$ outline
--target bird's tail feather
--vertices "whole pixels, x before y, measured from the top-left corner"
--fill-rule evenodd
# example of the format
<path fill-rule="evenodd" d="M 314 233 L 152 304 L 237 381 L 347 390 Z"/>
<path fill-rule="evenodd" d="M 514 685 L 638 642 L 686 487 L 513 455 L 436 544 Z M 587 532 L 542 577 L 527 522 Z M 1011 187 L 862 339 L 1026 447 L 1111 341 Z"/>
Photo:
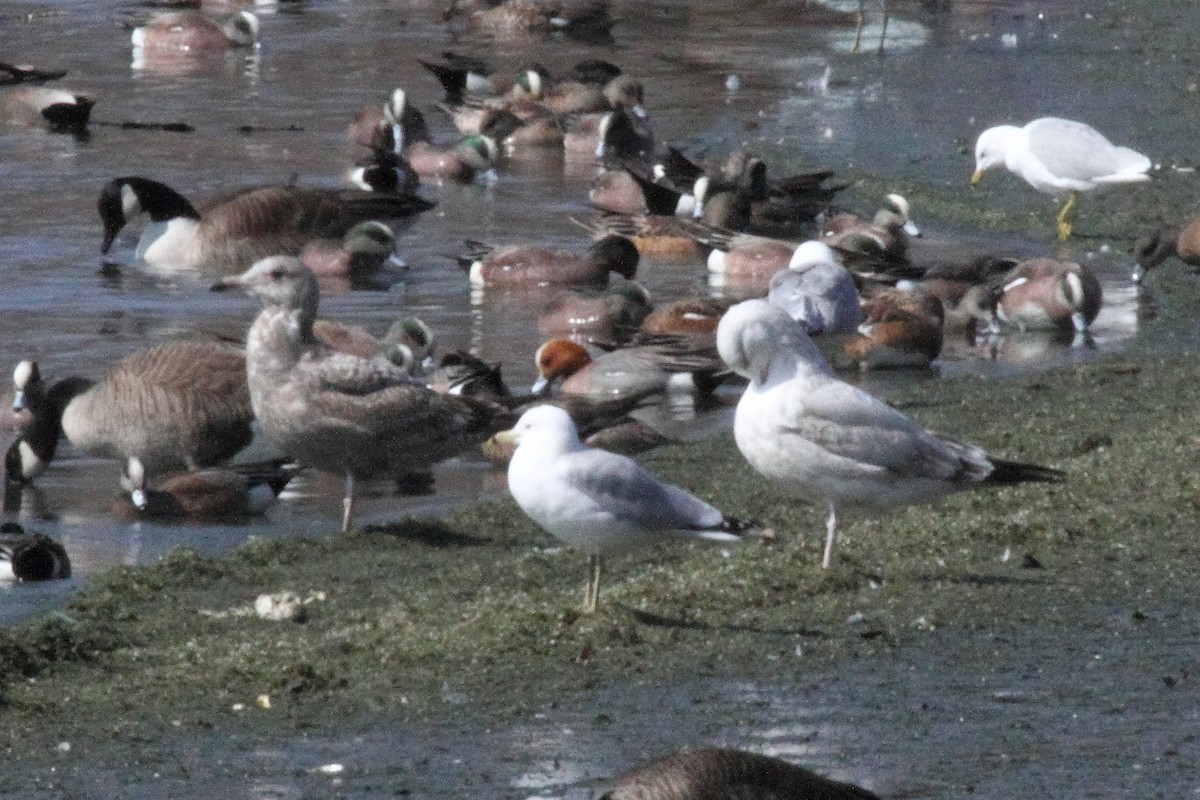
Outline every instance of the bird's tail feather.
<path fill-rule="evenodd" d="M 1066 475 L 1063 471 L 1030 463 L 996 460 L 992 461 L 993 471 L 985 478 L 985 483 L 993 485 L 1009 485 L 1026 482 L 1038 482 L 1061 483 L 1066 480 Z"/>

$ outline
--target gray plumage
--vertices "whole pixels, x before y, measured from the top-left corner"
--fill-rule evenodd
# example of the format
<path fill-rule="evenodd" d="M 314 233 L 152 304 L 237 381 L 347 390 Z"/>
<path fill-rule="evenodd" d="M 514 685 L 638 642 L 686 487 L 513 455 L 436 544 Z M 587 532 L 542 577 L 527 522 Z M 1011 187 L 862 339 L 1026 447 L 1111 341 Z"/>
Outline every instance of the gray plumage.
<path fill-rule="evenodd" d="M 1128 173 L 1142 173 L 1150 167 L 1150 160 L 1144 155 L 1128 147 L 1116 146 L 1100 133 L 1084 123 L 1060 118 L 1040 118 L 1026 125 L 1030 152 L 1056 177 L 1084 182 L 1106 182 L 1110 177 Z"/>
<path fill-rule="evenodd" d="M 874 793 L 852 784 L 835 781 L 780 759 L 734 749 L 705 748 L 673 754 L 641 766 L 613 780 L 598 800 L 880 800 Z"/>
<path fill-rule="evenodd" d="M 368 359 L 332 350 L 313 336 L 312 328 L 320 296 L 315 276 L 294 257 L 278 256 L 259 261 L 243 275 L 219 282 L 214 288 L 242 287 L 265 305 L 250 330 L 247 343 L 247 375 L 255 414 L 267 435 L 286 453 L 305 465 L 347 476 L 345 529 L 350 525 L 354 478 L 395 477 L 407 472 L 423 470 L 471 445 L 482 442 L 506 422 L 507 411 L 489 402 L 438 394 L 415 381 L 407 371 L 382 358 Z"/>

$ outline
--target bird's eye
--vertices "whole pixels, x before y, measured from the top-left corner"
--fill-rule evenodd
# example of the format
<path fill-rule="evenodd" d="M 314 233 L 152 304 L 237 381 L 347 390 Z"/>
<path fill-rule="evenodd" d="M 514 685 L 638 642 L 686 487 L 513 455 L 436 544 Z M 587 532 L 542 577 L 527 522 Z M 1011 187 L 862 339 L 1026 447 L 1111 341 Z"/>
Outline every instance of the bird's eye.
<path fill-rule="evenodd" d="M 269 272 L 269 277 L 273 280 L 281 280 L 284 276 L 284 272 L 279 269 L 274 269 Z"/>

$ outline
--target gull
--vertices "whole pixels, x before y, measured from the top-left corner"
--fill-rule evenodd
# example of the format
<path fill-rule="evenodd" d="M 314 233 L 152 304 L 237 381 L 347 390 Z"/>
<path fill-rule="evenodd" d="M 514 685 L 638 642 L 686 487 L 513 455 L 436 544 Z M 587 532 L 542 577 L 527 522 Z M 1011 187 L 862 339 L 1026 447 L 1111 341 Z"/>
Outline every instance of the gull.
<path fill-rule="evenodd" d="M 438 394 L 413 378 L 407 370 L 381 358 L 369 359 L 334 350 L 314 337 L 313 326 L 320 298 L 316 276 L 294 256 L 275 256 L 260 260 L 242 275 L 218 281 L 212 289 L 241 288 L 261 301 L 264 308 L 249 330 L 246 349 L 246 371 L 252 408 L 265 433 L 285 453 L 304 465 L 346 476 L 342 532 L 350 531 L 353 516 L 355 479 L 401 476 L 410 472 L 421 471 L 471 445 L 480 444 L 507 421 L 509 411 L 488 401 Z"/>
<path fill-rule="evenodd" d="M 829 510 L 823 568 L 830 567 L 837 531 L 838 509 L 847 507 L 878 511 L 934 500 L 961 490 L 1031 481 L 1062 482 L 1064 474 L 1051 468 L 991 458 L 982 448 L 927 429 L 870 394 L 838 379 L 801 325 L 764 300 L 748 300 L 730 308 L 717 328 L 718 351 L 731 368 L 751 381 L 737 407 L 734 424 L 735 441 L 752 468 L 806 501 L 826 504 Z"/>
<path fill-rule="evenodd" d="M 838 262 L 832 249 L 822 241 L 807 241 L 797 247 L 787 267 L 772 276 L 769 283 L 768 300 L 805 326 L 809 333 L 850 333 L 855 331 L 862 321 L 862 313 L 858 294 L 852 274 Z"/>
<path fill-rule="evenodd" d="M 539 405 L 524 412 L 512 429 L 495 435 L 497 443 L 517 445 L 508 467 L 508 486 L 515 501 L 534 522 L 568 545 L 585 550 L 589 557 L 589 576 L 584 599 L 584 612 L 593 613 L 597 607 L 602 556 L 639 546 L 679 539 L 693 539 L 727 543 L 740 541 L 753 524 L 725 516 L 721 511 L 674 485 L 662 483 L 631 458 L 584 445 L 568 412 L 555 406 Z"/>
<path fill-rule="evenodd" d="M 1060 118 L 1047 117 L 1034 120 L 1022 127 L 1003 125 L 986 129 L 978 138 L 975 150 L 976 168 L 971 178 L 972 187 L 978 184 L 984 171 L 1002 165 L 1037 190 L 1057 197 L 1066 191 L 1068 198 L 1056 218 L 1060 242 L 1070 236 L 1072 224 L 1067 217 L 1077 203 L 1078 194 L 1106 184 L 1149 181 L 1147 172 L 1153 165 L 1148 157 L 1129 148 L 1114 145 L 1104 135 L 1084 123 Z"/>

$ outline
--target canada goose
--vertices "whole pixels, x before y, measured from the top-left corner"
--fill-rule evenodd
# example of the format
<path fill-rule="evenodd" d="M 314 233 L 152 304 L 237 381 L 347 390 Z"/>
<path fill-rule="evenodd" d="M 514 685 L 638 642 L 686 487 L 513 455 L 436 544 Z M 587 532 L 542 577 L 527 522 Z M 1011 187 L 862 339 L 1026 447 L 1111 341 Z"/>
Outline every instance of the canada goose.
<path fill-rule="evenodd" d="M 5 563 L 7 575 L 0 573 L 0 577 L 7 577 L 26 582 L 65 579 L 71 576 L 70 560 L 64 547 L 57 541 L 43 534 L 26 532 L 21 525 L 11 522 L 0 524 L 0 562 Z"/>
<path fill-rule="evenodd" d="M 22 361 L 14 371 L 14 410 L 29 409 L 39 426 L 52 431 L 57 427 L 76 448 L 96 457 L 125 460 L 136 455 L 151 473 L 211 465 L 230 458 L 250 442 L 252 414 L 245 378 L 245 358 L 238 349 L 218 344 L 173 341 L 136 352 L 119 361 L 105 378 L 94 384 L 80 378 L 61 381 L 48 392 L 39 391 L 40 375 L 36 362 Z M 46 457 L 53 457 L 53 446 Z"/>
<path fill-rule="evenodd" d="M 879 800 L 876 794 L 855 785 L 835 781 L 781 759 L 734 749 L 701 748 L 669 755 L 638 767 L 608 782 L 600 800 L 755 800 Z"/>
<path fill-rule="evenodd" d="M 439 394 L 414 381 L 407 371 L 378 359 L 366 360 L 332 350 L 316 340 L 312 332 L 319 300 L 317 277 L 294 257 L 278 256 L 261 260 L 242 275 L 217 281 L 213 289 L 242 288 L 264 304 L 248 335 L 246 370 L 255 414 L 267 435 L 286 453 L 302 464 L 346 476 L 342 531 L 348 531 L 353 521 L 354 479 L 389 477 L 424 470 L 468 446 L 482 442 L 506 422 L 508 411 L 488 402 Z"/>
<path fill-rule="evenodd" d="M 147 518 L 163 520 L 236 520 L 260 514 L 273 505 L 296 471 L 284 468 L 277 462 L 184 472 L 164 478 L 153 488 L 149 488 L 143 464 L 136 456 L 127 460 L 125 476 L 128 482 L 128 494 L 124 494 L 114 508 L 117 515 L 127 518 Z"/>
<path fill-rule="evenodd" d="M 153 267 L 171 271 L 197 269 L 225 274 L 241 270 L 254 261 L 273 254 L 299 254 L 306 243 L 313 239 L 339 239 L 358 222 L 377 218 L 392 219 L 416 214 L 436 205 L 413 195 L 386 194 L 350 189 L 339 190 L 277 186 L 248 189 L 214 201 L 199 211 L 177 191 L 159 182 L 130 175 L 110 180 L 99 194 L 98 210 L 105 229 L 101 252 L 107 253 L 121 230 L 131 218 L 140 213 L 149 214 L 151 222 L 138 239 L 137 256 Z"/>
<path fill-rule="evenodd" d="M 131 38 L 134 47 L 149 50 L 169 50 L 189 52 L 206 51 L 222 51 L 231 47 L 250 47 L 256 45 L 259 29 L 259 20 L 252 12 L 240 11 L 218 19 L 195 11 L 178 11 L 155 15 L 143 25 L 133 30 Z"/>
<path fill-rule="evenodd" d="M 26 126 L 43 126 L 54 132 L 83 134 L 86 130 L 94 100 L 90 97 L 73 93 L 65 90 L 38 86 L 19 86 L 0 90 L 0 120 L 14 124 Z"/>

